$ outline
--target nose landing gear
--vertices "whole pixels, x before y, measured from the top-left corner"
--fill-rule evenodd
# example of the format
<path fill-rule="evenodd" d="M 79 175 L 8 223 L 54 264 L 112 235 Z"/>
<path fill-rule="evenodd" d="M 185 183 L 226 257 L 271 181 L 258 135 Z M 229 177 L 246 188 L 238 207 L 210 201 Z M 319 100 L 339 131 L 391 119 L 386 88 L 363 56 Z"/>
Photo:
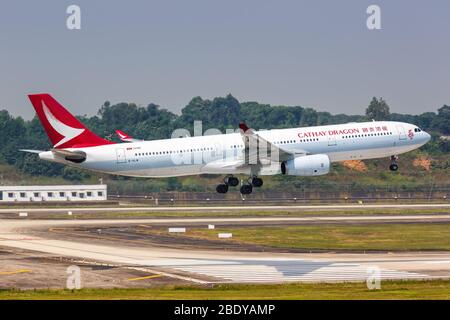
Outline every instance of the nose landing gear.
<path fill-rule="evenodd" d="M 398 169 L 398 163 L 397 165 L 398 156 L 394 156 L 396 155 L 392 156 L 391 157 L 391 163 L 389 167 L 390 170 L 393 171 L 397 171 Z"/>

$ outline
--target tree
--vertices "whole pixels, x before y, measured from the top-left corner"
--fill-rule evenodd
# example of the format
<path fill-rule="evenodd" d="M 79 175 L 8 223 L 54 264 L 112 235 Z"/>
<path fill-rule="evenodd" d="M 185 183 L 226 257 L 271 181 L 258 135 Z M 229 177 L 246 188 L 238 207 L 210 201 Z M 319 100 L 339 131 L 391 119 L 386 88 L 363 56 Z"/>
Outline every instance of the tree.
<path fill-rule="evenodd" d="M 450 106 L 446 105 L 445 105 L 439 109 L 438 110 L 438 116 L 434 119 L 433 124 L 433 129 L 442 133 L 446 135 L 450 134 Z"/>
<path fill-rule="evenodd" d="M 384 120 L 389 120 L 390 112 L 389 106 L 383 98 L 378 99 L 374 96 L 368 107 L 366 110 L 366 117 L 370 120 L 375 120 L 379 121 Z"/>

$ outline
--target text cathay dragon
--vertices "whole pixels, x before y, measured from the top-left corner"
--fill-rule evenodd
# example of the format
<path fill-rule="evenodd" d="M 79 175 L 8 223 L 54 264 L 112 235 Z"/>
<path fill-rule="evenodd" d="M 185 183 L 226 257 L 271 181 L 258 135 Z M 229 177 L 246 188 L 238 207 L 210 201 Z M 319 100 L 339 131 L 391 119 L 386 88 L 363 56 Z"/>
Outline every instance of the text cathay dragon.
<path fill-rule="evenodd" d="M 34 94 L 29 97 L 46 132 L 54 147 L 50 151 L 22 150 L 37 153 L 41 159 L 73 166 L 78 168 L 118 175 L 140 177 L 164 177 L 205 174 L 222 174 L 226 176 L 216 189 L 218 193 L 226 193 L 230 187 L 234 187 L 240 184 L 240 193 L 250 194 L 254 188 L 262 187 L 263 183 L 261 176 L 278 174 L 300 176 L 314 176 L 328 174 L 331 162 L 390 157 L 389 168 L 393 171 L 398 170 L 397 155 L 419 148 L 430 140 L 430 135 L 413 124 L 388 121 L 378 121 L 299 128 L 265 130 L 255 131 L 242 122 L 237 131 L 231 133 L 148 141 L 135 139 L 120 130 L 115 131 L 123 143 L 117 143 L 101 138 L 88 129 L 52 97 L 48 94 Z M 249 177 L 240 182 L 236 175 Z"/>

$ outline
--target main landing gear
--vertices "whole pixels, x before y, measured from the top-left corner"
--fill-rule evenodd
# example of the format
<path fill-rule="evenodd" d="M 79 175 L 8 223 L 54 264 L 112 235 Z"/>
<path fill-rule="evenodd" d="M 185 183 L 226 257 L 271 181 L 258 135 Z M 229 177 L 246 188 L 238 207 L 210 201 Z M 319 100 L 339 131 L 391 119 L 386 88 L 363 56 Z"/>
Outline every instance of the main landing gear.
<path fill-rule="evenodd" d="M 240 189 L 241 194 L 245 195 L 250 194 L 252 193 L 253 189 L 253 187 L 259 188 L 260 187 L 263 185 L 263 180 L 260 178 L 256 176 L 251 176 L 247 181 L 247 183 L 243 184 Z"/>
<path fill-rule="evenodd" d="M 391 157 L 391 163 L 389 167 L 390 170 L 393 171 L 397 171 L 398 169 L 398 163 L 397 165 L 398 156 L 394 156 L 396 155 L 392 156 Z"/>
<path fill-rule="evenodd" d="M 263 185 L 263 181 L 262 179 L 255 176 L 253 178 L 252 176 L 251 184 L 255 187 L 261 187 Z"/>
<path fill-rule="evenodd" d="M 219 193 L 223 193 L 223 194 L 228 192 L 229 186 L 235 187 L 236 186 L 239 184 L 239 179 L 233 176 L 228 176 L 224 178 L 224 182 L 216 187 L 216 191 Z"/>
<path fill-rule="evenodd" d="M 253 187 L 261 187 L 263 184 L 263 180 L 260 178 L 256 176 L 251 176 L 247 181 L 247 182 L 241 185 L 240 190 L 241 194 L 251 194 L 253 190 Z M 228 192 L 229 186 L 236 187 L 239 183 L 239 179 L 233 176 L 228 176 L 224 179 L 224 183 L 220 184 L 216 187 L 216 191 L 223 194 Z"/>

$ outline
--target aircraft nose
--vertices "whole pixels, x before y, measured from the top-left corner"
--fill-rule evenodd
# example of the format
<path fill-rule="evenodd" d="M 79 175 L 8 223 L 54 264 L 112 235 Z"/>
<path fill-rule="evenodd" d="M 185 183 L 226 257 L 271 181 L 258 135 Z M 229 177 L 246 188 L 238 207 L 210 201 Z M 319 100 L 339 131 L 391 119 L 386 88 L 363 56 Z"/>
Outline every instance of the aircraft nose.
<path fill-rule="evenodd" d="M 431 135 L 426 132 L 424 132 L 425 136 L 425 138 L 426 142 L 430 141 L 431 137 Z"/>

